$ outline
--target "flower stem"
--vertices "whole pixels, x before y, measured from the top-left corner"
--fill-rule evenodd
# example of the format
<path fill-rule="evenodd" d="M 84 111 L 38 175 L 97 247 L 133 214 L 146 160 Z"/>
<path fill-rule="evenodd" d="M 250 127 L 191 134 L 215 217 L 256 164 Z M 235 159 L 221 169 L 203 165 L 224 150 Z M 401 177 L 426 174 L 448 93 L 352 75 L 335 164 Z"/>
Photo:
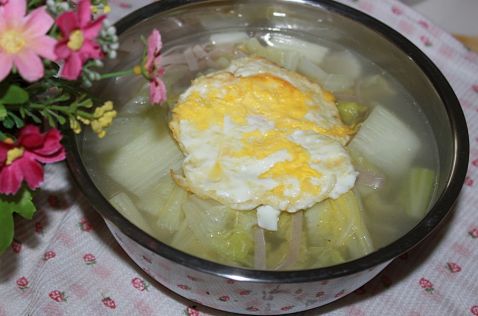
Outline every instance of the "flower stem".
<path fill-rule="evenodd" d="M 71 113 L 71 111 L 69 107 L 54 105 L 50 105 L 34 103 L 31 103 L 30 106 L 31 109 L 35 109 L 40 110 L 46 109 L 53 110 L 69 114 Z"/>
<path fill-rule="evenodd" d="M 78 110 L 76 113 L 77 115 L 87 119 L 94 119 L 94 115 L 90 113 L 84 111 Z"/>
<path fill-rule="evenodd" d="M 131 69 L 130 69 L 122 71 L 109 73 L 103 74 L 101 74 L 100 79 L 114 78 L 118 77 L 122 77 L 134 74 L 133 68 Z"/>

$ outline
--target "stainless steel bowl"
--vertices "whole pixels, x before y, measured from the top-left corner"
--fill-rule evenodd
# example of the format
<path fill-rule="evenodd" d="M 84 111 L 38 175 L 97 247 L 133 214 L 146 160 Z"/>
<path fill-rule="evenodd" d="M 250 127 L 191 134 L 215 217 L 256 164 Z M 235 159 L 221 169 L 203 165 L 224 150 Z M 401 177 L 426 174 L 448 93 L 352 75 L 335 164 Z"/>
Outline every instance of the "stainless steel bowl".
<path fill-rule="evenodd" d="M 85 139 L 81 136 L 70 136 L 68 163 L 75 178 L 92 205 L 103 217 L 117 240 L 129 255 L 143 270 L 169 289 L 191 300 L 217 309 L 238 313 L 272 315 L 302 311 L 326 304 L 352 292 L 371 279 L 389 264 L 393 259 L 417 245 L 437 227 L 451 209 L 461 189 L 467 168 L 469 147 L 466 123 L 458 101 L 452 89 L 438 69 L 419 49 L 398 33 L 377 20 L 358 11 L 332 1 L 322 0 L 308 0 L 222 1 L 161 0 L 133 13 L 117 23 L 121 45 L 127 48 L 119 60 L 125 65 L 136 59 L 142 54 L 142 47 L 137 35 L 146 35 L 154 28 L 160 28 L 166 46 L 179 38 L 202 36 L 207 30 L 201 20 L 206 17 L 215 22 L 207 26 L 220 32 L 240 28 L 250 32 L 275 29 L 311 38 L 318 37 L 343 45 L 364 55 L 386 70 L 401 83 L 416 100 L 432 127 L 438 146 L 439 171 L 438 190 L 428 213 L 414 228 L 394 242 L 364 257 L 338 265 L 316 269 L 296 271 L 259 271 L 228 266 L 205 260 L 177 250 L 151 237 L 132 224 L 110 205 L 97 188 L 85 167 L 82 149 Z"/>

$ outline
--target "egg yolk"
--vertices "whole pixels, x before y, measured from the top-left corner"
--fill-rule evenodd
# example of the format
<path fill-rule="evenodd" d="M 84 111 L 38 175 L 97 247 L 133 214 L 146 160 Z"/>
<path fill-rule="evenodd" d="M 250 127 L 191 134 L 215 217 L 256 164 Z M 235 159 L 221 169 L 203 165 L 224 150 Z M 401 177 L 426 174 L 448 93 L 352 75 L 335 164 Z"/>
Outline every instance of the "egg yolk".
<path fill-rule="evenodd" d="M 259 130 L 242 134 L 241 148 L 227 151 L 227 155 L 233 157 L 243 157 L 263 159 L 279 151 L 287 151 L 291 159 L 276 163 L 268 170 L 261 174 L 261 178 L 269 178 L 278 180 L 281 184 L 274 188 L 272 193 L 283 196 L 287 186 L 283 180 L 293 177 L 299 181 L 301 191 L 313 193 L 320 192 L 320 188 L 312 184 L 311 179 L 321 177 L 320 172 L 310 166 L 313 159 L 305 148 L 289 139 L 290 135 L 297 131 L 311 131 L 328 136 L 347 136 L 353 134 L 353 130 L 343 125 L 325 128 L 306 118 L 308 112 L 320 109 L 310 93 L 302 91 L 287 81 L 273 75 L 264 73 L 245 77 L 225 77 L 228 82 L 218 88 L 209 83 L 203 91 L 196 90 L 192 92 L 173 109 L 173 116 L 178 120 L 185 120 L 189 122 L 199 131 L 208 129 L 214 125 L 223 126 L 225 117 L 229 118 L 233 123 L 239 126 L 247 126 L 248 116 L 259 116 L 274 124 L 274 128 L 264 132 Z M 218 164 L 212 171 L 214 177 L 220 176 L 221 168 Z M 334 99 L 332 94 L 325 92 L 323 98 L 330 101 Z"/>

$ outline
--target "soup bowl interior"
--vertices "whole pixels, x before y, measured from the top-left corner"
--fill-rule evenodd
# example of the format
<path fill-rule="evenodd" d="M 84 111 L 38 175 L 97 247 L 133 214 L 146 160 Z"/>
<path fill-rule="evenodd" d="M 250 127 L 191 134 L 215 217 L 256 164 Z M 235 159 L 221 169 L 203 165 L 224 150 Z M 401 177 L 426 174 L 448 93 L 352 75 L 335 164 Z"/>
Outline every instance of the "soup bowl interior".
<path fill-rule="evenodd" d="M 292 271 L 264 271 L 230 266 L 199 258 L 176 249 L 150 236 L 134 225 L 111 205 L 105 197 L 102 187 L 104 181 L 94 169 L 94 165 L 87 153 L 89 144 L 93 136 L 87 133 L 69 138 L 69 165 L 75 178 L 93 206 L 104 217 L 120 243 L 138 264 L 164 285 L 184 296 L 216 308 L 237 312 L 256 313 L 265 313 L 266 309 L 252 306 L 242 298 L 236 307 L 226 307 L 200 296 L 194 296 L 176 285 L 192 280 L 188 276 L 195 272 L 202 281 L 214 277 L 210 283 L 226 284 L 230 280 L 259 291 L 260 287 L 270 287 L 275 284 L 303 285 L 303 289 L 316 289 L 318 285 L 323 286 L 330 280 L 335 280 L 334 287 L 338 290 L 322 301 L 314 290 L 314 302 L 307 304 L 298 301 L 291 293 L 289 297 L 282 296 L 281 300 L 295 302 L 293 312 L 322 305 L 352 291 L 370 279 L 396 257 L 409 250 L 430 234 L 435 227 L 443 220 L 457 198 L 465 177 L 468 155 L 468 139 L 465 121 L 456 97 L 443 75 L 423 53 L 401 35 L 371 17 L 343 5 L 330 1 L 165 1 L 155 3 L 137 11 L 117 23 L 121 46 L 117 59 L 106 66 L 110 70 L 121 69 L 134 65 L 142 56 L 144 48 L 139 36 L 147 36 L 154 27 L 161 31 L 164 51 L 210 41 L 211 34 L 235 34 L 242 32 L 251 36 L 258 34 L 277 33 L 311 42 L 328 43 L 346 48 L 366 58 L 385 71 L 409 94 L 414 105 L 424 115 L 409 118 L 411 124 L 424 124 L 430 126 L 429 153 L 436 162 L 437 177 L 435 190 L 426 215 L 398 239 L 363 257 L 329 267 Z M 96 91 L 100 94 L 102 99 L 112 99 L 119 108 L 139 91 L 144 83 L 136 78 L 111 79 L 99 85 Z M 183 272 L 174 280 L 166 278 L 160 268 L 149 266 L 157 260 L 156 265 Z M 281 304 L 270 303 L 268 314 L 282 313 Z M 205 292 L 219 292 L 218 287 Z"/>

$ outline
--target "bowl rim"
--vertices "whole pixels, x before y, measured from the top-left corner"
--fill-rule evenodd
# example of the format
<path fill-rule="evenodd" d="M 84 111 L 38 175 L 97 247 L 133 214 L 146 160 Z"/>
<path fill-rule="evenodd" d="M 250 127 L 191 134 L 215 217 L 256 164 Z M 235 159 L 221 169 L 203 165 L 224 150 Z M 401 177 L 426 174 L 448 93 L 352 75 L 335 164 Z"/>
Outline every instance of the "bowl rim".
<path fill-rule="evenodd" d="M 309 5 L 327 10 L 355 21 L 374 31 L 399 48 L 413 60 L 430 81 L 444 104 L 452 131 L 453 147 L 452 167 L 445 188 L 425 217 L 407 233 L 388 245 L 360 258 L 333 266 L 305 270 L 285 271 L 255 270 L 230 266 L 214 262 L 191 255 L 171 247 L 152 237 L 131 223 L 114 208 L 99 191 L 82 163 L 76 136 L 72 132 L 68 133 L 64 143 L 67 147 L 67 163 L 75 181 L 94 209 L 110 221 L 132 240 L 156 254 L 173 262 L 204 273 L 241 281 L 268 283 L 304 283 L 337 278 L 357 273 L 388 262 L 411 249 L 425 238 L 441 223 L 453 206 L 462 188 L 468 167 L 469 143 L 466 121 L 459 102 L 451 86 L 437 67 L 419 48 L 399 33 L 378 20 L 358 10 L 331 0 L 284 0 L 288 2 Z M 221 0 L 162 0 L 148 5 L 126 16 L 115 24 L 119 34 L 141 21 L 161 12 L 191 4 L 225 2 Z"/>

